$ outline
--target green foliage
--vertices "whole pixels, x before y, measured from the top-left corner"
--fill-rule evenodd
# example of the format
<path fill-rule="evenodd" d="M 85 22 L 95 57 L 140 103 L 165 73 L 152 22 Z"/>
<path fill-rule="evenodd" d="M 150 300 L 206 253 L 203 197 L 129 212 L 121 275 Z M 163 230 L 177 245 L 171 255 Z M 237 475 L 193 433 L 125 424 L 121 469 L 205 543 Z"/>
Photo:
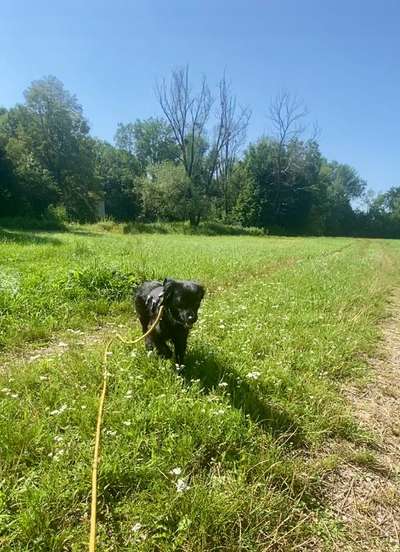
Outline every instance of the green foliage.
<path fill-rule="evenodd" d="M 50 205 L 44 214 L 40 217 L 30 217 L 26 216 L 12 217 L 0 217 L 0 232 L 10 229 L 37 230 L 60 230 L 62 231 L 67 229 L 67 218 L 65 209 L 61 206 L 54 207 Z"/>
<path fill-rule="evenodd" d="M 187 220 L 195 198 L 191 196 L 191 185 L 186 173 L 182 165 L 176 165 L 170 162 L 166 162 L 158 165 L 149 166 L 145 175 L 141 181 L 141 185 L 144 219 L 152 221 L 156 220 L 167 221 Z M 196 201 L 201 201 L 199 197 Z"/>
<path fill-rule="evenodd" d="M 255 227 L 245 227 L 237 225 L 232 225 L 216 222 L 201 222 L 198 226 L 193 226 L 187 223 L 178 222 L 174 223 L 160 223 L 128 223 L 123 226 L 123 233 L 128 234 L 174 234 L 197 235 L 220 236 L 226 235 L 247 236 L 262 236 L 266 234 L 262 229 Z"/>
<path fill-rule="evenodd" d="M 238 178 L 240 183 L 239 191 L 237 193 L 236 200 L 231 214 L 231 218 L 236 221 L 244 227 L 255 226 L 260 224 L 260 215 L 262 207 L 262 202 L 260 201 L 259 192 L 254 180 L 246 166 L 247 165 L 241 165 L 235 172 L 235 178 Z"/>
<path fill-rule="evenodd" d="M 12 177 L 7 180 L 7 191 L 6 204 L 2 206 L 3 214 L 15 215 L 40 216 L 46 211 L 50 204 L 56 202 L 59 198 L 56 184 L 52 176 L 48 170 L 40 164 L 30 149 L 25 137 L 19 135 L 14 137 L 10 137 L 6 143 L 5 152 L 9 167 L 12 167 Z"/>
<path fill-rule="evenodd" d="M 196 95 L 190 85 L 188 68 L 173 71 L 169 85 L 164 81 L 158 88 L 158 98 L 166 119 L 154 117 L 118 125 L 115 137 L 116 147 L 90 136 L 88 123 L 77 99 L 57 78 L 50 76 L 33 82 L 24 93 L 25 102 L 10 109 L 0 108 L 0 217 L 23 217 L 42 221 L 54 218 L 71 222 L 92 222 L 105 216 L 119 222 L 136 223 L 157 222 L 189 222 L 195 228 L 201 221 L 257 227 L 264 232 L 292 235 L 338 235 L 400 237 L 399 188 L 394 188 L 374 199 L 367 196 L 366 183 L 352 166 L 324 159 L 315 140 L 302 141 L 297 128 L 287 130 L 280 136 L 279 117 L 274 119 L 278 129 L 276 137 L 264 136 L 242 150 L 249 114 L 248 110 L 240 109 L 225 78 L 219 82 L 217 98 L 213 96 L 204 78 Z M 299 117 L 305 116 L 305 111 L 286 92 L 275 105 L 275 117 L 284 106 L 299 110 Z M 49 214 L 52 209 L 63 211 L 61 217 Z"/>
<path fill-rule="evenodd" d="M 30 208 L 33 215 L 42 214 L 50 204 L 60 203 L 64 205 L 70 217 L 79 220 L 87 220 L 93 217 L 94 212 L 93 201 L 99 191 L 98 184 L 94 174 L 93 142 L 89 135 L 89 126 L 83 115 L 82 109 L 73 95 L 66 91 L 62 83 L 51 76 L 33 82 L 25 92 L 25 104 L 17 106 L 9 111 L 5 122 L 1 125 L 2 133 L 6 142 L 6 152 L 15 170 L 22 196 L 18 192 L 16 198 L 20 204 L 21 214 Z"/>
<path fill-rule="evenodd" d="M 105 208 L 107 215 L 113 218 L 117 221 L 124 221 L 134 219 L 141 213 L 141 209 L 139 183 L 139 178 L 142 172 L 141 168 L 136 157 L 127 151 L 115 148 L 106 142 L 96 141 L 95 146 L 96 160 L 95 164 L 96 170 L 96 176 L 101 184 L 104 192 Z"/>
<path fill-rule="evenodd" d="M 106 266 L 100 266 L 96 263 L 92 266 L 88 266 L 81 269 L 71 270 L 68 274 L 67 278 L 63 284 L 67 296 L 74 299 L 83 297 L 98 298 L 105 298 L 111 301 L 119 301 L 123 299 L 127 299 L 132 295 L 132 291 L 134 287 L 138 282 L 137 276 L 131 273 L 124 273 L 119 270 L 110 268 Z"/>
<path fill-rule="evenodd" d="M 292 140 L 286 145 L 281 145 L 276 141 L 268 138 L 264 138 L 255 144 L 250 146 L 245 154 L 244 161 L 250 180 L 240 193 L 236 210 L 243 221 L 248 211 L 253 222 L 256 217 L 256 224 L 267 228 L 280 227 L 289 232 L 300 233 L 308 224 L 312 207 L 318 203 L 318 192 L 319 184 L 318 179 L 321 162 L 321 158 L 317 143 L 310 141 L 305 143 L 298 140 Z M 278 167 L 276 160 L 278 153 L 280 161 Z"/>
<path fill-rule="evenodd" d="M 138 120 L 134 123 L 129 123 L 125 125 L 121 123 L 118 124 L 115 137 L 115 141 L 117 148 L 124 150 L 131 154 L 135 154 L 138 161 L 143 168 L 152 165 L 157 165 L 166 162 L 177 162 L 179 155 L 179 151 L 173 136 L 171 128 L 163 119 L 157 118 L 150 118 L 146 120 Z"/>

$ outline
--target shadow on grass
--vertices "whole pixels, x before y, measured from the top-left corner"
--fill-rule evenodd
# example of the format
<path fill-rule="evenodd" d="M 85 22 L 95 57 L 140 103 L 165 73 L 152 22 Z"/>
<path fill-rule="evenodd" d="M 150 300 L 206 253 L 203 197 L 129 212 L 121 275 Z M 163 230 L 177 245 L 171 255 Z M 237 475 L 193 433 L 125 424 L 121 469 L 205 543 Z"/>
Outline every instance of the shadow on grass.
<path fill-rule="evenodd" d="M 93 237 L 103 238 L 105 235 L 105 233 L 95 232 L 87 230 L 73 229 L 69 227 L 67 230 L 68 234 L 76 235 L 80 236 Z"/>
<path fill-rule="evenodd" d="M 8 230 L 0 227 L 0 243 L 12 243 L 26 245 L 30 245 L 34 244 L 41 245 L 47 244 L 56 245 L 61 245 L 62 241 L 54 237 L 39 235 L 31 231 L 23 231 L 19 232 L 12 230 Z"/>
<path fill-rule="evenodd" d="M 204 394 L 219 389 L 218 384 L 222 382 L 228 383 L 224 390 L 228 392 L 231 406 L 239 410 L 246 415 L 265 431 L 285 443 L 290 443 L 294 447 L 302 447 L 305 443 L 305 438 L 302 430 L 288 412 L 268 400 L 271 395 L 271 390 L 256 381 L 245 381 L 240 374 L 230 367 L 225 366 L 217 356 L 209 352 L 194 348 L 187 354 L 185 367 L 180 374 L 188 386 L 192 385 L 192 379 L 200 379 Z M 113 466 L 109 464 L 103 467 L 102 476 L 107 483 L 102 490 L 103 498 L 110 508 L 117 506 L 122 497 L 126 497 L 126 493 L 133 489 L 137 492 L 145 491 L 149 493 L 153 492 L 153 487 L 146 466 L 142 471 L 138 469 L 125 469 L 121 466 Z M 212 439 L 208 442 L 202 443 L 190 465 L 190 471 L 194 473 L 200 470 L 209 470 L 212 460 L 221 454 L 217 444 Z M 238 462 L 241 454 L 234 447 L 225 458 Z M 278 473 L 276 483 L 278 489 L 282 488 L 282 480 Z M 117 509 L 113 515 L 118 519 L 119 513 Z M 286 475 L 283 484 L 286 490 Z M 307 500 L 305 495 L 302 500 Z"/>
<path fill-rule="evenodd" d="M 191 379 L 199 379 L 206 394 L 217 388 L 222 381 L 227 383 L 225 389 L 229 394 L 231 405 L 235 408 L 240 410 L 265 430 L 276 436 L 287 434 L 286 441 L 298 446 L 303 445 L 305 441 L 302 429 L 285 409 L 269 401 L 272 391 L 260 382 L 251 380 L 247 381 L 231 367 L 224 366 L 216 356 L 208 352 L 204 354 L 201 350 L 193 350 L 187 355 L 186 366 L 181 375 L 189 384 Z"/>

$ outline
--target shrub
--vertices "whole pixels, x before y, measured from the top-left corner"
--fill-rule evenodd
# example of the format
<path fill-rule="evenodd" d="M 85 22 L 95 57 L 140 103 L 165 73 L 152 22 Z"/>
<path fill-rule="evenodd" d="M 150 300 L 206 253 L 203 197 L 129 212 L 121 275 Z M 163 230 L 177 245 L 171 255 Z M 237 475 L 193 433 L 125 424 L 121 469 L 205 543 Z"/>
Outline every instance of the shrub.
<path fill-rule="evenodd" d="M 37 218 L 23 216 L 17 217 L 4 217 L 0 219 L 0 227 L 11 229 L 25 230 L 62 231 L 66 230 L 65 220 L 62 215 L 64 208 L 58 207 L 53 209 L 49 209 L 47 213 L 41 217 Z"/>
<path fill-rule="evenodd" d="M 74 298 L 85 296 L 94 299 L 103 298 L 112 301 L 118 301 L 129 297 L 134 286 L 138 284 L 138 280 L 137 276 L 131 273 L 125 273 L 119 270 L 103 266 L 94 265 L 81 269 L 71 270 L 68 274 L 65 284 L 65 289 L 68 296 Z"/>
<path fill-rule="evenodd" d="M 151 223 L 144 223 L 134 222 L 123 225 L 123 233 L 128 234 L 132 233 L 169 234 L 207 235 L 211 236 L 226 235 L 241 235 L 262 236 L 266 234 L 262 228 L 249 227 L 243 227 L 239 225 L 229 225 L 218 222 L 207 222 L 201 223 L 197 226 L 192 226 L 188 223 L 179 222 L 173 223 L 165 223 L 161 222 Z"/>

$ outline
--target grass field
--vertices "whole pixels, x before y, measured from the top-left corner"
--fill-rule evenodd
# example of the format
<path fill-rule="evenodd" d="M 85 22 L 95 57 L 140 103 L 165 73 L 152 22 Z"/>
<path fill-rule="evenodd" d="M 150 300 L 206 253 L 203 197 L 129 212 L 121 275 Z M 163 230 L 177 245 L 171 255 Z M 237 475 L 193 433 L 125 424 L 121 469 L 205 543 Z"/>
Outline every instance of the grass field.
<path fill-rule="evenodd" d="M 0 542 L 3 551 L 83 551 L 88 540 L 91 462 L 105 338 L 117 331 L 130 338 L 140 333 L 131 306 L 131 289 L 140 279 L 170 277 L 199 279 L 208 289 L 197 325 L 191 335 L 186 368 L 179 374 L 170 363 L 145 354 L 142 343 L 136 349 L 115 341 L 109 358 L 110 384 L 105 413 L 99 484 L 99 551 L 135 550 L 246 551 L 332 549 L 342 529 L 325 505 L 323 479 L 342 462 L 353 461 L 334 452 L 321 453 L 326 442 L 341 439 L 360 442 L 371 438 L 358 428 L 340 393 L 341 385 L 366 375 L 366 354 L 375 349 L 379 336 L 377 321 L 383 316 L 390 289 L 398 283 L 400 245 L 394 241 L 331 238 L 217 237 L 173 235 L 113 234 L 83 228 L 67 233 L 38 233 L 0 230 Z"/>

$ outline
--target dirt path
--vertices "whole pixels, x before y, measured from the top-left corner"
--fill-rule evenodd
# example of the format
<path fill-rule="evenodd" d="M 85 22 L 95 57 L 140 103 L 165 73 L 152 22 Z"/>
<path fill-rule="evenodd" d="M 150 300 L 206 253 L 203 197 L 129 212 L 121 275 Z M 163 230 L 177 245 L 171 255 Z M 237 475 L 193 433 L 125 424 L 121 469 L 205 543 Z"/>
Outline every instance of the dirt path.
<path fill-rule="evenodd" d="M 374 446 L 351 446 L 344 444 L 337 446 L 344 447 L 344 455 L 354 460 L 343 465 L 328 482 L 328 493 L 331 497 L 331 506 L 335 517 L 343 522 L 346 534 L 342 541 L 333 545 L 333 549 L 348 552 L 362 551 L 377 552 L 400 551 L 400 289 L 393 297 L 391 315 L 383 324 L 383 338 L 380 357 L 370 360 L 373 371 L 371 381 L 366 387 L 360 388 L 354 387 L 346 390 L 346 395 L 361 426 L 374 436 Z"/>
<path fill-rule="evenodd" d="M 20 364 L 28 364 L 37 360 L 45 358 L 49 359 L 58 358 L 68 351 L 92 346 L 105 341 L 113 335 L 117 334 L 126 335 L 131 329 L 127 324 L 116 324 L 108 322 L 103 325 L 94 327 L 89 330 L 78 330 L 69 329 L 61 331 L 52 337 L 46 345 L 33 347 L 28 344 L 22 348 L 0 355 L 0 373 L 4 373 Z"/>

